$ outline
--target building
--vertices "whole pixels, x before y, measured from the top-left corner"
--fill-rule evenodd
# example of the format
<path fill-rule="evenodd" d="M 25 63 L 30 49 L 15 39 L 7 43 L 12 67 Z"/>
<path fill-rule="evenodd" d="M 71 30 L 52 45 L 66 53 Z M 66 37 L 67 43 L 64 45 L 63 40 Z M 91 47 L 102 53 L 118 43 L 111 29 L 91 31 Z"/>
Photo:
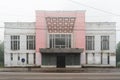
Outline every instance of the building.
<path fill-rule="evenodd" d="M 30 66 L 51 67 L 59 67 L 57 68 L 66 67 L 72 67 L 93 66 L 110 66 L 115 67 L 116 65 L 116 47 L 115 49 L 116 41 L 116 23 L 114 22 L 85 22 L 85 11 L 36 11 L 36 22 L 5 22 L 5 51 L 4 55 L 5 59 L 5 67 L 13 67 Z"/>
<path fill-rule="evenodd" d="M 116 66 L 116 23 L 112 22 L 87 22 L 86 25 L 86 66 L 89 65 L 87 66 L 91 65 L 91 67 L 94 63 L 94 66 L 98 66 L 96 65 L 103 66 Z"/>
<path fill-rule="evenodd" d="M 33 22 L 19 22 L 21 23 L 15 22 L 6 22 L 5 25 L 5 31 L 4 35 L 5 33 L 4 40 L 4 48 L 5 46 L 4 50 L 5 54 L 4 52 L 4 63 L 6 67 L 15 66 L 26 66 L 28 64 L 31 66 L 35 65 L 35 60 L 36 62 L 35 57 L 36 57 L 35 52 L 36 54 L 35 47 L 35 23 Z M 20 61 L 23 59 L 25 59 L 25 62 Z M 23 28 L 25 29 L 20 29 Z M 30 28 L 32 29 L 29 29 Z"/>

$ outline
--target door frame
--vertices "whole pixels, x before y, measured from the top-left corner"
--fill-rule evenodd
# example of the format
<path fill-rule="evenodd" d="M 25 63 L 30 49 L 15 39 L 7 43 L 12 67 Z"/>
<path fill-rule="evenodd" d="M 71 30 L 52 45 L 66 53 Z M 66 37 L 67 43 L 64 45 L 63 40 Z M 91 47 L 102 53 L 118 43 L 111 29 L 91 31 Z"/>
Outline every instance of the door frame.
<path fill-rule="evenodd" d="M 65 68 L 66 66 L 66 64 L 65 55 L 57 55 L 56 58 L 56 67 L 59 68 Z"/>

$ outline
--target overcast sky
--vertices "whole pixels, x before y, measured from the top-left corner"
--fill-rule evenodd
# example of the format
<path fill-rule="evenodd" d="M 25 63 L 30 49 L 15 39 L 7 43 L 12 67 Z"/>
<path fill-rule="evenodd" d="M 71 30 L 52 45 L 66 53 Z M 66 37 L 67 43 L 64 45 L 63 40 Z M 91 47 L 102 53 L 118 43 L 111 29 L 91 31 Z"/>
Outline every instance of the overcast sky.
<path fill-rule="evenodd" d="M 112 21 L 113 22 L 117 22 L 117 28 L 119 28 L 120 24 L 120 0 L 72 0 L 72 1 L 70 0 L 0 0 L 0 27 L 4 27 L 4 22 L 35 22 L 35 10 L 86 10 L 86 21 L 89 22 L 94 22 L 92 21 L 99 22 L 108 22 Z M 0 28 L 0 40 L 4 41 L 4 29 L 2 28 Z M 120 39 L 120 35 L 119 37 L 120 31 L 117 31 L 117 43 Z M 99 11 L 101 10 L 107 11 L 105 12 Z M 114 13 L 112 14 L 108 14 L 109 12 Z M 73 1 L 77 1 L 78 2 L 71 2 Z M 98 10 L 95 9 L 97 8 Z"/>

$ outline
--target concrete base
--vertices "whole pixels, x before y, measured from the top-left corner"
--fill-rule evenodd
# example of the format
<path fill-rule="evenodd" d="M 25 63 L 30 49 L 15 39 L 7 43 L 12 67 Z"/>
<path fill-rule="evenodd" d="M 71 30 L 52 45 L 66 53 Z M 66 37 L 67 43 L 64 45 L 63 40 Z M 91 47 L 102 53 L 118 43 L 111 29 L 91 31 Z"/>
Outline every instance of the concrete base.
<path fill-rule="evenodd" d="M 88 72 L 86 73 L 91 72 L 99 72 L 97 73 L 106 72 L 104 73 L 109 72 L 120 72 L 120 68 L 0 68 L 0 72 L 51 72 L 49 73 L 54 72 L 64 72 L 69 73 L 67 72 L 72 73 L 86 72 L 84 73 Z"/>
<path fill-rule="evenodd" d="M 82 66 L 81 65 L 73 66 L 68 66 L 67 64 L 66 68 L 81 68 Z"/>
<path fill-rule="evenodd" d="M 89 64 L 85 64 L 87 65 L 83 65 L 82 67 L 93 68 L 105 68 L 103 67 L 108 68 L 112 68 L 113 66 L 113 68 L 117 66 L 108 65 L 104 65 L 98 64 L 99 65 L 95 64 L 97 65 L 93 64 L 89 65 L 91 64 Z"/>
<path fill-rule="evenodd" d="M 56 68 L 56 65 L 48 65 L 50 66 L 46 65 L 41 65 L 41 68 Z"/>
<path fill-rule="evenodd" d="M 73 65 L 69 66 L 67 64 L 65 68 L 81 68 L 83 66 L 79 65 L 77 65 L 75 66 Z M 42 68 L 57 68 L 56 65 L 51 65 L 53 66 L 49 65 L 50 66 L 46 65 L 41 65 Z"/>

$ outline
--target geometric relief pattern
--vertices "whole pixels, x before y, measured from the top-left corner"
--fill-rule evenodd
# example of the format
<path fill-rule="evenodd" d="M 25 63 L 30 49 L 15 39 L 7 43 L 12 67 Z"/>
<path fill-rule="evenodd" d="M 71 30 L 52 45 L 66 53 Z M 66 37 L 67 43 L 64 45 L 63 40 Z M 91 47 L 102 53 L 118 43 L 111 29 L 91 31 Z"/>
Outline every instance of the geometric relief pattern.
<path fill-rule="evenodd" d="M 74 17 L 46 17 L 46 22 L 49 34 L 50 33 L 72 33 L 73 31 L 76 18 Z"/>

